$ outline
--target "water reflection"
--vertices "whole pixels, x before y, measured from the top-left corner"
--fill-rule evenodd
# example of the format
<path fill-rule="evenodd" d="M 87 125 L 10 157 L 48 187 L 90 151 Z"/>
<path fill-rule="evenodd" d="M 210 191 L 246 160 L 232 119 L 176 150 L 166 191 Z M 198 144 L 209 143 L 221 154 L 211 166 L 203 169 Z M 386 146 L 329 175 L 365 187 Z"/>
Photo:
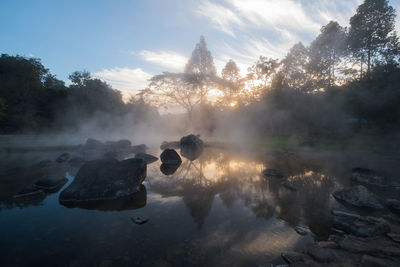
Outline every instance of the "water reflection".
<path fill-rule="evenodd" d="M 333 177 L 321 173 L 318 168 L 303 162 L 299 159 L 292 156 L 280 156 L 272 155 L 267 160 L 254 158 L 220 150 L 206 149 L 202 155 L 194 161 L 184 160 L 178 170 L 167 178 L 153 173 L 152 183 L 152 191 L 160 194 L 165 197 L 177 196 L 182 198 L 193 220 L 200 230 L 203 226 L 217 195 L 226 208 L 231 208 L 236 201 L 241 201 L 256 217 L 268 219 L 274 216 L 285 221 L 291 226 L 306 225 L 317 235 L 325 235 L 324 229 L 330 223 L 329 206 L 330 194 L 333 190 L 335 185 Z M 260 173 L 267 167 L 277 168 L 290 175 L 282 179 L 265 177 Z M 296 187 L 297 191 L 291 192 L 280 184 L 286 180 Z"/>
<path fill-rule="evenodd" d="M 59 203 L 69 208 L 73 208 L 77 207 L 80 208 L 93 210 L 112 211 L 129 210 L 133 210 L 141 208 L 146 205 L 147 197 L 147 191 L 145 186 L 141 184 L 139 192 L 129 196 L 116 199 L 109 200 L 89 201 L 81 202 L 72 204 L 64 203 Z"/>

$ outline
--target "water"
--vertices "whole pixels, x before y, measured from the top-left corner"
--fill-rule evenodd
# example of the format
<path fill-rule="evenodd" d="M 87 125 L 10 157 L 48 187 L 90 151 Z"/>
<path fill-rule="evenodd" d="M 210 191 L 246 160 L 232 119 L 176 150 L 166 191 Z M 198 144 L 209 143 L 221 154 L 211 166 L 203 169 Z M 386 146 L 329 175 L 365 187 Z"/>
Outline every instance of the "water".
<path fill-rule="evenodd" d="M 55 158 L 58 152 L 37 152 L 9 155 L 2 160 L 3 175 L 1 180 L 0 241 L 0 266 L 212 266 L 256 266 L 268 263 L 284 263 L 280 256 L 281 252 L 300 248 L 312 240 L 326 238 L 329 234 L 331 219 L 330 211 L 332 207 L 344 208 L 330 196 L 333 191 L 348 185 L 350 166 L 368 164 L 390 172 L 396 171 L 398 160 L 390 157 L 376 156 L 381 160 L 371 157 L 348 156 L 341 153 L 312 155 L 307 157 L 284 153 L 267 154 L 235 153 L 226 150 L 206 149 L 200 157 L 194 161 L 183 159 L 182 165 L 171 175 L 164 175 L 160 170 L 160 161 L 148 165 L 148 174 L 141 193 L 129 203 L 120 204 L 112 203 L 102 207 L 68 208 L 59 204 L 58 199 L 59 192 L 48 195 L 43 199 L 20 203 L 10 201 L 9 194 L 29 183 L 34 172 L 28 166 L 42 158 Z M 276 168 L 282 170 L 290 183 L 296 187 L 298 191 L 291 191 L 281 185 L 282 179 L 264 177 L 261 173 L 266 168 Z M 64 187 L 68 186 L 78 169 L 64 164 L 59 164 L 46 171 L 69 176 L 69 181 Z M 148 217 L 148 222 L 142 225 L 133 224 L 131 216 Z M 305 236 L 299 235 L 294 229 L 298 225 L 309 233 Z M 20 159 L 12 161 L 16 166 L 8 164 L 11 159 Z"/>

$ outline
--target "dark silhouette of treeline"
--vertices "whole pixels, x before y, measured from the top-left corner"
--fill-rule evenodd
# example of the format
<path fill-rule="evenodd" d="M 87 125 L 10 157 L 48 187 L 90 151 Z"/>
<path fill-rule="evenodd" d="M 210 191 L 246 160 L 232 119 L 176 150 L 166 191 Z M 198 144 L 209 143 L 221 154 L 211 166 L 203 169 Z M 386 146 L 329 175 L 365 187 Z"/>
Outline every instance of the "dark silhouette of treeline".
<path fill-rule="evenodd" d="M 53 75 L 42 65 L 39 59 L 2 54 L 0 58 L 0 128 L 2 133 L 9 133 L 33 131 L 59 130 L 79 128 L 81 124 L 96 118 L 96 123 L 103 124 L 97 126 L 112 127 L 116 117 L 131 116 L 131 124 L 158 116 L 157 110 L 149 106 L 139 99 L 132 98 L 125 104 L 120 91 L 112 89 L 109 85 L 98 79 L 91 77 L 87 71 L 75 72 L 70 75 L 71 85 L 67 86 Z"/>

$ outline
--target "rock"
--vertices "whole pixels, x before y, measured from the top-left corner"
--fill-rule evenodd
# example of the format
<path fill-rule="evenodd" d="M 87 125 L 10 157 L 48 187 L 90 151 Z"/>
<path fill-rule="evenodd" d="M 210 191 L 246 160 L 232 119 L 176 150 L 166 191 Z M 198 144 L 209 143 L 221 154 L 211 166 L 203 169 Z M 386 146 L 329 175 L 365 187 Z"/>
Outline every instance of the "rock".
<path fill-rule="evenodd" d="M 400 215 L 400 201 L 396 199 L 390 199 L 386 200 L 386 203 L 385 203 L 388 208 L 394 213 Z"/>
<path fill-rule="evenodd" d="M 378 197 L 372 193 L 365 187 L 361 185 L 337 191 L 332 194 L 337 200 L 340 200 L 357 207 L 371 208 L 376 209 L 382 209 L 384 208 L 380 201 Z"/>
<path fill-rule="evenodd" d="M 335 216 L 333 220 L 333 226 L 338 229 L 342 230 L 348 233 L 361 237 L 371 237 L 376 236 L 390 232 L 390 225 L 386 221 L 382 219 L 369 216 L 364 217 L 342 216 Z"/>
<path fill-rule="evenodd" d="M 182 156 L 189 159 L 190 160 L 194 160 L 199 157 L 203 150 L 203 142 L 198 136 L 191 134 L 190 135 L 182 137 L 180 140 L 180 151 Z"/>
<path fill-rule="evenodd" d="M 182 161 L 178 153 L 173 149 L 166 149 L 161 153 L 160 158 L 162 162 L 162 163 L 171 164 L 178 164 L 180 165 Z"/>
<path fill-rule="evenodd" d="M 95 139 L 89 138 L 86 142 L 84 146 L 85 149 L 99 150 L 103 150 L 105 148 L 105 144 Z"/>
<path fill-rule="evenodd" d="M 31 185 L 18 192 L 17 194 L 13 195 L 14 200 L 20 200 L 25 201 L 23 200 L 28 200 L 45 197 L 45 193 L 44 190 L 40 189 L 33 185 Z"/>
<path fill-rule="evenodd" d="M 131 220 L 136 224 L 139 224 L 140 225 L 145 223 L 148 222 L 149 219 L 142 217 L 135 216 L 131 216 Z"/>
<path fill-rule="evenodd" d="M 336 242 L 330 241 L 321 241 L 317 243 L 319 247 L 324 248 L 328 248 L 335 249 L 339 247 L 339 246 Z"/>
<path fill-rule="evenodd" d="M 307 235 L 307 232 L 301 228 L 297 226 L 297 227 L 294 228 L 294 229 L 298 234 L 303 235 Z"/>
<path fill-rule="evenodd" d="M 61 163 L 69 160 L 70 158 L 70 154 L 65 152 L 66 153 L 63 153 L 55 160 L 59 163 Z"/>
<path fill-rule="evenodd" d="M 172 164 L 162 163 L 160 167 L 160 171 L 165 175 L 170 175 L 174 174 L 181 164 L 182 163 Z"/>
<path fill-rule="evenodd" d="M 82 165 L 85 161 L 86 160 L 82 157 L 76 156 L 77 157 L 73 157 L 68 161 L 70 165 L 74 166 L 78 166 Z"/>
<path fill-rule="evenodd" d="M 49 166 L 53 163 L 52 162 L 51 160 L 43 160 L 39 162 L 38 165 L 39 168 L 44 168 Z"/>
<path fill-rule="evenodd" d="M 400 235 L 399 233 L 395 233 L 389 232 L 391 233 L 387 233 L 387 236 L 394 241 L 398 243 L 400 243 Z"/>
<path fill-rule="evenodd" d="M 378 175 L 376 171 L 364 168 L 358 168 L 358 167 L 352 169 L 352 175 L 351 180 L 360 183 L 364 183 L 374 185 L 374 184 L 381 185 L 383 184 L 385 179 L 384 176 Z"/>
<path fill-rule="evenodd" d="M 393 242 L 385 239 L 381 237 L 371 238 L 366 239 L 353 236 L 350 235 L 342 239 L 339 243 L 340 248 L 354 253 L 363 253 L 378 256 L 382 255 L 393 256 L 400 256 L 400 246 Z"/>
<path fill-rule="evenodd" d="M 47 192 L 53 192 L 57 191 L 63 186 L 67 183 L 68 179 L 64 177 L 62 177 L 55 175 L 49 175 L 40 179 L 34 184 L 36 188 L 42 189 Z"/>
<path fill-rule="evenodd" d="M 287 181 L 285 181 L 281 183 L 282 186 L 290 190 L 291 191 L 297 191 L 297 189 L 294 185 Z"/>
<path fill-rule="evenodd" d="M 281 253 L 281 256 L 286 263 L 291 264 L 298 262 L 301 262 L 305 260 L 306 259 L 308 259 L 307 255 L 306 255 L 302 253 L 291 251 L 287 251 L 289 252 L 285 252 Z"/>
<path fill-rule="evenodd" d="M 126 197 L 138 192 L 142 183 L 146 176 L 146 162 L 142 159 L 129 159 L 121 161 L 115 159 L 109 158 L 86 162 L 79 170 L 73 182 L 64 190 L 60 194 L 59 199 L 62 204 L 67 203 L 78 203 L 84 201 L 96 201 L 116 199 L 123 197 Z"/>
<path fill-rule="evenodd" d="M 313 258 L 319 262 L 323 262 L 325 263 L 335 261 L 336 258 L 334 252 L 330 249 L 322 248 L 314 246 L 310 246 L 307 250 L 308 255 L 309 255 Z"/>
<path fill-rule="evenodd" d="M 336 209 L 332 209 L 331 213 L 333 214 L 331 215 L 338 216 L 343 216 L 352 217 L 356 218 L 361 216 L 360 215 L 353 213 L 341 210 Z"/>
<path fill-rule="evenodd" d="M 397 265 L 394 261 L 386 259 L 374 257 L 369 255 L 363 255 L 361 258 L 361 262 L 362 266 L 371 267 L 383 267 L 398 266 L 398 262 Z"/>
<path fill-rule="evenodd" d="M 282 178 L 284 177 L 284 175 L 281 171 L 274 169 L 267 169 L 263 171 L 262 174 L 267 177 Z"/>
<path fill-rule="evenodd" d="M 149 164 L 157 161 L 158 159 L 158 158 L 152 155 L 144 153 L 139 153 L 135 155 L 135 158 L 141 158 L 145 160 L 147 164 Z"/>

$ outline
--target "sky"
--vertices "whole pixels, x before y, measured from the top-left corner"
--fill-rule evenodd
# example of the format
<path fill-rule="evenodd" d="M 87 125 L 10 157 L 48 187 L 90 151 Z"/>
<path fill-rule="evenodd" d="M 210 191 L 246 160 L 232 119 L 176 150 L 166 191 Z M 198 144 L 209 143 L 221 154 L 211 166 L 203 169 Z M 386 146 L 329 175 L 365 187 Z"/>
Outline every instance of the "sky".
<path fill-rule="evenodd" d="M 300 41 L 307 45 L 318 35 L 320 28 L 331 20 L 337 21 L 343 26 L 348 26 L 349 20 L 363 0 L 220 0 L 216 1 L 202 0 L 59 0 L 0 0 L 0 53 L 39 58 L 50 71 L 68 84 L 68 75 L 77 70 L 85 70 L 91 72 L 93 76 L 108 82 L 113 88 L 121 90 L 126 97 L 145 87 L 149 78 L 164 71 L 179 72 L 183 69 L 201 35 L 205 37 L 208 47 L 214 58 L 214 62 L 219 73 L 229 59 L 236 60 L 242 74 L 261 56 L 276 58 L 283 58 L 292 45 Z M 397 10 L 396 29 L 400 33 L 400 0 L 388 1 Z"/>

